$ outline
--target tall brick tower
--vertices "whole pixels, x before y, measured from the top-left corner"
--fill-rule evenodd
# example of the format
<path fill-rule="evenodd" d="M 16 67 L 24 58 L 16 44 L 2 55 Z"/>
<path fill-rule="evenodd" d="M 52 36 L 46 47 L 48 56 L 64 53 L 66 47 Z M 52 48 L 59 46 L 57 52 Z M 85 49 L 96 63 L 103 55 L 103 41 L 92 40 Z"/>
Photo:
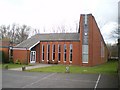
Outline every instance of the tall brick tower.
<path fill-rule="evenodd" d="M 100 31 L 96 22 L 93 16 L 91 15 L 93 14 L 81 14 L 80 19 L 80 25 L 79 23 L 80 27 L 79 25 L 80 29 L 79 27 L 80 39 L 80 52 L 81 50 L 80 55 L 80 65 L 85 66 L 91 66 L 103 63 L 107 61 L 108 51 L 105 43 Z"/>

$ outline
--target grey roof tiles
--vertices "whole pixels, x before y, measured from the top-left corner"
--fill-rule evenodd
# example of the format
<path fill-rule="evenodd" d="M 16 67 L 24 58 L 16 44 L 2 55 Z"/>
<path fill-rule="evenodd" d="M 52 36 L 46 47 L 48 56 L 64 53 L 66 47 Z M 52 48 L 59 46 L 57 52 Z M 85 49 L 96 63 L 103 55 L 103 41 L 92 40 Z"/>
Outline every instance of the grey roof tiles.
<path fill-rule="evenodd" d="M 14 47 L 28 48 L 29 48 L 35 44 L 40 41 L 64 41 L 62 40 L 67 41 L 79 41 L 80 40 L 79 37 L 79 33 L 51 33 L 49 34 L 37 34 L 26 40 L 22 42 L 16 46 Z"/>

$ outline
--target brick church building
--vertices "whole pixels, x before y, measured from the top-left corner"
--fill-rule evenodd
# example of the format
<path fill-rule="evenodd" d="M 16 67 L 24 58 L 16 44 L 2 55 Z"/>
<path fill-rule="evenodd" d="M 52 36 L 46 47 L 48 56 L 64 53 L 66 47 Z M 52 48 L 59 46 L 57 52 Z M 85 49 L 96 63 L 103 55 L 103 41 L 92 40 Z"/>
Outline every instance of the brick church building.
<path fill-rule="evenodd" d="M 107 62 L 108 56 L 108 50 L 101 33 L 96 22 L 94 16 L 93 18 L 92 14 L 81 14 L 80 19 L 79 25 L 79 29 L 77 33 L 59 33 L 41 34 L 37 34 L 26 40 L 14 47 L 13 48 L 13 55 L 14 63 L 16 60 L 20 60 L 21 63 L 46 63 L 44 64 L 50 63 L 67 64 L 83 66 L 93 66 L 101 64 Z"/>

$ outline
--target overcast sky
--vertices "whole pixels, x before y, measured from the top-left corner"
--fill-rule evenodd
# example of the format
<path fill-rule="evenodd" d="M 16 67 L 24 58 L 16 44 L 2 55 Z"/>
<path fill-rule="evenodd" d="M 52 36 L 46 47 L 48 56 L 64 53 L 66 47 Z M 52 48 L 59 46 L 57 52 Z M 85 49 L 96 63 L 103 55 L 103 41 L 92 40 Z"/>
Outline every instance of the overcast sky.
<path fill-rule="evenodd" d="M 15 23 L 18 24 L 22 25 L 25 24 L 32 27 L 40 30 L 40 33 L 43 33 L 45 27 L 46 32 L 50 33 L 51 31 L 52 33 L 52 28 L 56 28 L 59 25 L 65 25 L 68 30 L 66 31 L 69 32 L 70 32 L 70 28 L 72 28 L 72 32 L 76 32 L 75 27 L 76 23 L 78 23 L 80 18 L 80 14 L 87 14 L 92 13 L 95 18 L 99 27 L 106 42 L 107 43 L 112 43 L 116 41 L 111 40 L 110 35 L 111 37 L 111 31 L 114 30 L 117 25 L 118 13 L 118 1 L 120 1 L 120 0 L 0 0 L 0 25 L 7 25 Z M 31 31 L 31 36 L 33 33 L 33 31 Z"/>

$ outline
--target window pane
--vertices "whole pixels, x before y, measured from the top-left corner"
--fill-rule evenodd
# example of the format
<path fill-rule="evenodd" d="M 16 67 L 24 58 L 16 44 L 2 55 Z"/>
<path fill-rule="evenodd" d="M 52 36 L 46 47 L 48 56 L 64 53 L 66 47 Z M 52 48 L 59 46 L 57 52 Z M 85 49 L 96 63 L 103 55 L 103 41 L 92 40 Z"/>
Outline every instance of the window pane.
<path fill-rule="evenodd" d="M 55 53 L 53 53 L 53 60 L 55 60 Z"/>
<path fill-rule="evenodd" d="M 41 60 L 44 60 L 44 52 L 43 55 L 43 59 Z"/>
<path fill-rule="evenodd" d="M 64 61 L 66 61 L 66 53 L 67 47 L 66 49 L 66 44 L 64 44 Z"/>
<path fill-rule="evenodd" d="M 70 50 L 69 55 L 70 53 L 70 61 L 72 61 L 72 51 L 73 47 L 71 43 L 70 46 Z"/>
<path fill-rule="evenodd" d="M 48 43 L 47 48 L 47 60 L 49 60 L 49 56 L 50 50 L 50 45 Z"/>
<path fill-rule="evenodd" d="M 64 46 L 64 52 L 66 52 L 66 43 Z"/>
<path fill-rule="evenodd" d="M 88 55 L 83 55 L 82 58 L 83 62 L 88 62 Z"/>
<path fill-rule="evenodd" d="M 101 57 L 104 57 L 104 45 L 102 41 L 101 42 Z"/>
<path fill-rule="evenodd" d="M 60 53 L 58 53 L 58 58 L 59 62 L 60 60 L 61 56 L 60 58 Z"/>
<path fill-rule="evenodd" d="M 43 46 L 43 53 L 44 51 L 44 44 Z"/>
<path fill-rule="evenodd" d="M 55 60 L 55 45 L 53 45 L 52 48 L 52 59 Z"/>
<path fill-rule="evenodd" d="M 72 61 L 72 52 L 70 55 L 70 61 Z"/>
<path fill-rule="evenodd" d="M 55 52 L 55 45 L 53 45 L 53 52 Z"/>
<path fill-rule="evenodd" d="M 70 44 L 70 50 L 72 50 L 72 44 Z"/>
<path fill-rule="evenodd" d="M 58 60 L 59 62 L 61 58 L 60 54 L 61 56 L 61 45 L 58 44 Z"/>
<path fill-rule="evenodd" d="M 82 59 L 83 63 L 88 63 L 88 45 L 82 45 Z"/>
<path fill-rule="evenodd" d="M 44 60 L 44 45 L 42 45 L 42 60 Z"/>
<path fill-rule="evenodd" d="M 49 52 L 48 54 L 48 61 L 49 59 Z"/>
<path fill-rule="evenodd" d="M 61 52 L 61 45 L 58 45 L 58 52 Z"/>
<path fill-rule="evenodd" d="M 83 46 L 82 49 L 84 51 L 81 51 L 85 54 L 88 54 L 88 45 L 81 45 Z"/>
<path fill-rule="evenodd" d="M 64 53 L 64 61 L 66 61 L 66 53 Z"/>

